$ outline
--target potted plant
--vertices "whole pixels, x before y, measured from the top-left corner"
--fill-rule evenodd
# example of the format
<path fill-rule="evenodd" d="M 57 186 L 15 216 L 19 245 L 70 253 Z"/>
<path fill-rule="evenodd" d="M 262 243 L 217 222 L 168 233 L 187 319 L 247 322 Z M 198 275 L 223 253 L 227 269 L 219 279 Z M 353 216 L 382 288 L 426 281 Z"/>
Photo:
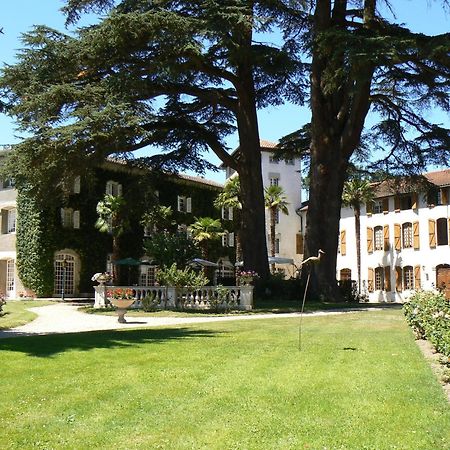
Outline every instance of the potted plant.
<path fill-rule="evenodd" d="M 239 272 L 237 277 L 238 283 L 239 285 L 244 286 L 249 286 L 253 281 L 255 279 L 259 277 L 258 274 L 254 271 L 248 270 L 250 271 L 243 271 Z"/>
<path fill-rule="evenodd" d="M 129 289 L 115 288 L 115 289 L 107 291 L 107 297 L 111 304 L 116 307 L 116 311 L 118 315 L 118 323 L 126 323 L 124 316 L 126 314 L 127 310 L 135 301 L 133 290 Z"/>

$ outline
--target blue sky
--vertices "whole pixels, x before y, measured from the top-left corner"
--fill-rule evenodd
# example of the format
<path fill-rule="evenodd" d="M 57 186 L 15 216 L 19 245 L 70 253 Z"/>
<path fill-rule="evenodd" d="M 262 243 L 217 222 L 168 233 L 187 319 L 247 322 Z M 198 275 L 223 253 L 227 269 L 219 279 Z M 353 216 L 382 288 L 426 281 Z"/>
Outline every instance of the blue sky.
<path fill-rule="evenodd" d="M 14 64 L 16 51 L 21 48 L 20 34 L 30 30 L 34 24 L 44 24 L 64 31 L 64 18 L 59 10 L 64 4 L 64 0 L 14 0 L 2 2 L 2 15 L 0 21 L 4 34 L 0 35 L 0 63 Z M 439 0 L 396 0 L 391 2 L 394 6 L 397 17 L 396 22 L 404 24 L 414 31 L 429 34 L 440 34 L 450 31 L 450 12 L 443 9 L 442 4 Z M 310 115 L 308 109 L 290 105 L 267 108 L 259 112 L 259 126 L 261 138 L 275 142 L 281 137 L 299 128 L 305 123 L 309 121 Z M 9 118 L 0 114 L 0 144 L 11 144 L 19 141 L 14 124 Z M 208 173 L 206 177 L 220 182 L 224 181 L 223 171 L 217 173 Z M 450 117 L 441 114 L 434 116 L 434 119 L 450 126 Z M 228 141 L 228 145 L 232 148 L 237 145 L 237 139 L 234 135 Z M 210 160 L 217 165 L 220 161 L 212 154 Z"/>

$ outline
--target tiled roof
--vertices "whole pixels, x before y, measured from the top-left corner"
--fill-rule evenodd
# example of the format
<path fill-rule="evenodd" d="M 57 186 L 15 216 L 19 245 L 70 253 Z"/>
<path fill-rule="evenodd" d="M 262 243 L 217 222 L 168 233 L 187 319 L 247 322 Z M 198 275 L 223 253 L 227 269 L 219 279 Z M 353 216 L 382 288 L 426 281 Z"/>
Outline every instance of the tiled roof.
<path fill-rule="evenodd" d="M 431 172 L 424 174 L 427 179 L 432 183 L 438 186 L 450 186 L 450 169 L 446 169 L 444 170 L 443 170 Z"/>
<path fill-rule="evenodd" d="M 264 140 L 260 140 L 260 144 L 261 150 L 272 150 L 277 148 L 278 146 L 278 144 L 270 141 Z"/>
<path fill-rule="evenodd" d="M 396 194 L 409 193 L 415 190 L 426 190 L 426 182 L 425 182 L 414 184 L 410 183 L 408 178 L 404 178 L 399 180 L 388 180 L 378 183 L 373 183 L 375 191 L 375 197 L 379 198 Z M 445 187 L 450 186 L 450 169 L 446 169 L 427 173 L 423 173 L 423 177 L 430 183 L 440 187 Z"/>
<path fill-rule="evenodd" d="M 220 183 L 200 177 L 192 176 L 184 174 L 178 174 L 179 177 L 186 180 L 211 186 L 221 188 L 223 188 L 224 185 Z"/>

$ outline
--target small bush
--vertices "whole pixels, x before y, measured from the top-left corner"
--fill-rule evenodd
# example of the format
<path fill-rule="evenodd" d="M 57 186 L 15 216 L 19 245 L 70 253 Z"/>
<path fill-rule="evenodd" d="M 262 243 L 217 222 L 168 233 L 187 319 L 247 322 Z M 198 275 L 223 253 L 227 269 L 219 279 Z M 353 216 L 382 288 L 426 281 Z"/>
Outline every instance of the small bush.
<path fill-rule="evenodd" d="M 0 316 L 4 315 L 3 311 L 3 307 L 6 303 L 6 301 L 5 297 L 3 293 L 0 293 Z"/>
<path fill-rule="evenodd" d="M 146 312 L 151 312 L 156 311 L 158 304 L 159 306 L 159 301 L 158 297 L 157 292 L 149 292 L 141 301 L 142 305 L 142 309 Z"/>
<path fill-rule="evenodd" d="M 403 308 L 407 321 L 414 331 L 416 338 L 421 339 L 426 339 L 431 342 L 435 349 L 448 357 L 450 356 L 450 301 L 441 293 L 422 291 L 416 293 Z"/>

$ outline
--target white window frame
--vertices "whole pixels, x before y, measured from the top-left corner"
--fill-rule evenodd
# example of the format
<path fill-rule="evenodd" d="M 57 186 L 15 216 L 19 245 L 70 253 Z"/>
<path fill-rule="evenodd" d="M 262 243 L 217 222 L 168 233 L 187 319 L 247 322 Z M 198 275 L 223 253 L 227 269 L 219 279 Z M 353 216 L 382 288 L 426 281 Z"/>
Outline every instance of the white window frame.
<path fill-rule="evenodd" d="M 121 197 L 122 195 L 122 185 L 118 182 L 112 180 L 108 180 L 106 184 L 106 194 L 116 197 Z"/>
<path fill-rule="evenodd" d="M 402 224 L 402 248 L 413 248 L 414 243 L 413 240 L 413 224 L 410 222 L 406 222 Z"/>
<path fill-rule="evenodd" d="M 177 196 L 177 211 L 180 212 L 187 213 L 191 213 L 192 211 L 192 199 L 191 197 L 181 196 Z"/>
<path fill-rule="evenodd" d="M 379 214 L 383 213 L 383 201 L 381 200 L 375 199 L 373 205 L 373 213 L 375 214 Z"/>
<path fill-rule="evenodd" d="M 375 226 L 374 229 L 374 250 L 383 250 L 384 248 L 384 235 L 383 226 Z"/>
<path fill-rule="evenodd" d="M 17 212 L 16 208 L 12 208 L 7 210 L 7 234 L 12 234 L 16 232 L 16 228 Z"/>

